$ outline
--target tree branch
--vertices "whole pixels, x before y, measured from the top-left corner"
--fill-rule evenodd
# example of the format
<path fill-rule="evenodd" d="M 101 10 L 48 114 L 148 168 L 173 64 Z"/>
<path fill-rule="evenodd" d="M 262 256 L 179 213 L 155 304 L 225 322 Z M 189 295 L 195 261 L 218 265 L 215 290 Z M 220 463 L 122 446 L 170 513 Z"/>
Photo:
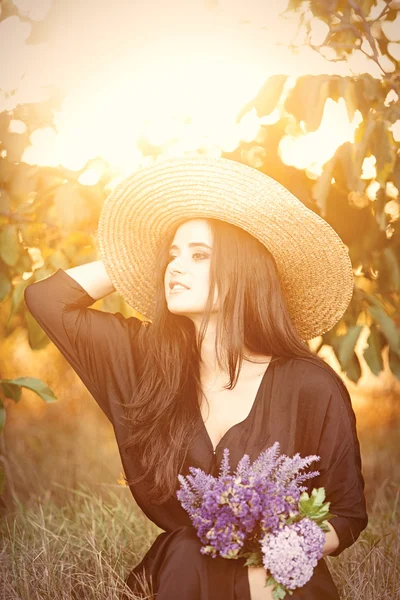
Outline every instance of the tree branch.
<path fill-rule="evenodd" d="M 391 0 L 384 0 L 386 4 L 386 5 L 382 10 L 380 14 L 374 19 L 367 22 L 374 24 L 380 20 L 390 12 L 389 3 L 390 5 Z"/>
<path fill-rule="evenodd" d="M 384 75 L 387 75 L 387 73 L 380 64 L 378 50 L 376 42 L 371 32 L 370 23 L 367 19 L 364 12 L 361 7 L 354 2 L 354 0 L 348 0 L 349 5 L 353 8 L 354 12 L 361 18 L 363 25 L 364 33 L 373 53 L 372 56 L 362 50 L 363 53 L 370 58 L 376 63 L 381 70 Z"/>
<path fill-rule="evenodd" d="M 331 62 L 341 62 L 348 59 L 346 56 L 340 56 L 336 58 L 327 58 L 322 51 L 325 48 L 329 48 L 343 50 L 350 54 L 352 49 L 356 50 L 360 50 L 362 54 L 377 65 L 384 79 L 395 92 L 400 96 L 400 79 L 394 74 L 385 70 L 381 63 L 381 56 L 377 42 L 372 34 L 371 27 L 387 15 L 390 10 L 389 5 L 389 0 L 385 0 L 385 5 L 376 18 L 369 20 L 361 7 L 357 4 L 356 0 L 348 0 L 347 7 L 343 14 L 334 14 L 330 16 L 330 22 L 328 22 L 329 30 L 323 42 L 317 45 L 311 43 L 309 29 L 306 33 L 307 37 L 307 43 L 298 45 L 292 43 L 289 48 L 293 49 L 307 46 L 309 47 Z M 335 42 L 331 41 L 334 34 L 343 31 L 351 31 L 356 38 L 355 43 Z M 359 28 L 349 20 L 355 15 L 360 19 Z M 371 53 L 363 48 L 362 44 L 365 39 L 371 48 Z M 332 24 L 333 19 L 336 23 Z"/>

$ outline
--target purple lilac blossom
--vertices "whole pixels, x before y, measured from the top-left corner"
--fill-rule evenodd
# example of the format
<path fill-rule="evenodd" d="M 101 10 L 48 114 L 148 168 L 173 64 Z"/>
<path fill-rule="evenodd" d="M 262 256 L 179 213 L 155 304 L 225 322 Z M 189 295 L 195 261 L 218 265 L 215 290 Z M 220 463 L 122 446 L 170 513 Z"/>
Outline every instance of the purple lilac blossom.
<path fill-rule="evenodd" d="M 277 582 L 291 590 L 301 587 L 312 577 L 313 571 L 318 561 L 323 555 L 322 551 L 325 543 L 325 535 L 321 528 L 312 520 L 306 517 L 298 522 L 284 527 L 278 531 L 267 534 L 260 540 L 263 559 L 264 568 L 268 570 Z"/>
<path fill-rule="evenodd" d="M 311 456 L 302 459 L 297 453 L 292 459 L 284 455 L 279 456 L 279 443 L 275 442 L 271 447 L 266 450 L 251 464 L 249 456 L 245 454 L 239 462 L 233 476 L 230 472 L 228 447 L 224 449 L 218 478 L 205 474 L 201 469 L 189 467 L 190 474 L 185 477 L 178 475 L 182 488 L 176 494 L 182 506 L 188 513 L 203 545 L 200 551 L 213 557 L 219 555 L 226 558 L 237 558 L 241 549 L 245 550 L 245 543 L 253 538 L 255 534 L 272 532 L 283 528 L 287 517 L 298 515 L 298 503 L 301 492 L 305 490 L 299 483 L 316 475 L 318 471 L 299 475 L 298 471 L 321 457 Z"/>

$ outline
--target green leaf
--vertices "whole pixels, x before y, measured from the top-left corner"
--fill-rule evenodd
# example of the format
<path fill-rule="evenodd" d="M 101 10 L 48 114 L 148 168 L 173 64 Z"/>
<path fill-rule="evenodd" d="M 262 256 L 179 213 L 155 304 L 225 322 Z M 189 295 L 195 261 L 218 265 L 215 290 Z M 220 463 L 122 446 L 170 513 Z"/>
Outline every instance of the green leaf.
<path fill-rule="evenodd" d="M 374 206 L 375 218 L 377 224 L 379 228 L 382 232 L 385 232 L 387 227 L 389 218 L 385 211 L 386 200 L 387 201 L 385 192 L 384 187 L 381 186 L 376 193 L 376 198 L 374 202 Z"/>
<path fill-rule="evenodd" d="M 364 357 L 373 374 L 377 376 L 383 369 L 383 364 L 382 351 L 385 345 L 386 340 L 383 335 L 378 329 L 373 322 L 370 327 L 370 333 L 368 337 L 367 342 L 368 346 L 364 349 L 363 354 Z"/>
<path fill-rule="evenodd" d="M 317 522 L 321 522 L 334 516 L 329 511 L 330 502 L 324 502 L 325 498 L 325 490 L 322 486 L 321 488 L 314 488 L 312 491 L 311 496 L 306 492 L 302 493 L 299 500 L 299 511 L 302 517 L 307 517 Z"/>
<path fill-rule="evenodd" d="M 272 575 L 267 576 L 266 585 L 272 585 L 276 584 L 276 582 L 274 578 L 273 579 Z"/>
<path fill-rule="evenodd" d="M 371 76 L 370 74 L 364 74 L 360 77 L 363 87 L 363 95 L 367 101 L 371 103 L 376 103 L 378 100 L 383 102 L 386 92 L 384 96 L 382 85 L 380 80 Z"/>
<path fill-rule="evenodd" d="M 370 148 L 371 140 L 373 136 L 376 122 L 371 119 L 366 119 L 361 122 L 355 133 L 355 141 L 352 154 L 353 165 L 352 166 L 352 171 L 358 179 L 360 178 L 362 173 L 362 166 L 365 158 L 371 154 Z"/>
<path fill-rule="evenodd" d="M 10 211 L 10 206 L 11 204 L 9 195 L 5 189 L 0 189 L 0 212 L 4 214 L 5 213 L 9 213 Z M 1 177 L 0 175 L 0 179 L 2 179 Z"/>
<path fill-rule="evenodd" d="M 287 75 L 273 75 L 266 80 L 258 92 L 255 98 L 253 99 L 244 106 L 237 115 L 236 122 L 239 123 L 243 116 L 255 108 L 257 116 L 261 117 L 269 115 L 276 107 L 278 103 L 282 93 L 284 85 L 287 79 Z"/>
<path fill-rule="evenodd" d="M 383 269 L 380 270 L 380 277 L 383 276 L 388 283 L 391 290 L 400 291 L 400 269 L 399 260 L 393 248 L 385 247 L 382 253 L 382 263 Z"/>
<path fill-rule="evenodd" d="M 49 262 L 55 269 L 59 269 L 60 268 L 64 270 L 68 269 L 70 265 L 64 253 L 64 252 L 59 249 L 54 252 L 52 256 L 50 257 Z"/>
<path fill-rule="evenodd" d="M 392 180 L 397 189 L 400 190 L 400 155 L 398 155 L 394 168 L 392 175 Z"/>
<path fill-rule="evenodd" d="M 21 161 L 22 155 L 26 147 L 29 143 L 29 137 L 27 133 L 21 134 L 13 132 L 7 131 L 2 137 L 2 146 L 6 149 L 7 153 L 7 158 L 10 163 L 19 163 L 23 161 Z"/>
<path fill-rule="evenodd" d="M 0 232 L 0 256 L 5 263 L 9 266 L 14 266 L 17 262 L 19 258 L 21 248 L 18 237 L 17 226 L 15 225 L 6 225 Z"/>
<path fill-rule="evenodd" d="M 361 376 L 361 367 L 360 362 L 356 354 L 354 353 L 346 369 L 345 368 L 345 372 L 348 378 L 355 383 L 357 383 Z"/>
<path fill-rule="evenodd" d="M 39 246 L 41 241 L 45 236 L 45 224 L 41 223 L 33 222 L 31 223 L 24 224 L 20 227 L 23 238 L 25 244 L 29 246 Z"/>
<path fill-rule="evenodd" d="M 395 322 L 391 318 L 384 310 L 382 306 L 373 305 L 368 307 L 369 312 L 375 321 L 379 326 L 389 345 L 393 352 L 397 354 L 400 358 L 400 334 L 397 328 Z"/>
<path fill-rule="evenodd" d="M 308 492 L 304 491 L 300 496 L 299 503 L 299 507 L 300 513 L 304 515 L 313 510 L 314 508 L 315 496 L 314 489 L 312 492 L 312 496 L 309 495 Z"/>
<path fill-rule="evenodd" d="M 346 374 L 352 381 L 357 382 L 361 375 L 361 366 L 357 356 L 354 351 L 350 357 L 350 359 L 346 360 L 346 366 L 342 367 Z M 342 338 L 347 336 L 336 336 L 330 338 L 330 343 L 340 363 L 341 352 L 344 353 L 345 358 L 346 358 L 344 350 L 341 350 Z"/>
<path fill-rule="evenodd" d="M 386 15 L 385 21 L 395 21 L 398 15 L 398 10 L 394 9 L 390 9 Z"/>
<path fill-rule="evenodd" d="M 307 75 L 298 78 L 296 84 L 289 94 L 284 105 L 285 110 L 293 115 L 299 121 L 304 121 L 307 131 L 314 131 L 319 128 L 322 118 L 326 101 L 329 95 L 330 78 L 326 75 L 311 76 Z"/>
<path fill-rule="evenodd" d="M 271 114 L 278 104 L 280 98 L 287 79 L 287 75 L 281 75 L 277 74 L 272 76 L 267 79 L 259 91 L 255 100 L 254 101 L 254 105 L 258 117 L 262 117 Z"/>
<path fill-rule="evenodd" d="M 335 158 L 340 161 L 340 166 L 344 176 L 346 185 L 349 190 L 361 193 L 365 190 L 365 182 L 360 178 L 362 173 L 362 167 L 364 156 L 361 158 L 357 156 L 357 152 L 360 150 L 360 146 L 356 146 L 349 142 L 344 142 L 337 150 L 335 154 Z M 336 171 L 334 174 L 337 183 L 340 183 Z"/>
<path fill-rule="evenodd" d="M 327 523 L 328 521 L 326 520 L 324 520 L 318 523 L 318 524 L 321 529 L 326 532 L 329 532 L 330 530 L 330 529 Z M 329 519 L 337 515 L 331 515 L 331 513 L 328 514 L 331 516 L 327 516 L 327 519 Z"/>
<path fill-rule="evenodd" d="M 355 31 L 347 28 L 343 29 L 338 28 L 337 30 L 330 33 L 329 43 L 335 46 L 336 53 L 340 57 L 344 57 L 347 55 L 351 54 L 352 51 L 356 49 L 356 45 L 358 41 L 358 37 Z"/>
<path fill-rule="evenodd" d="M 47 335 L 34 318 L 29 311 L 25 311 L 24 315 L 27 326 L 28 332 L 28 340 L 29 344 L 32 349 L 42 349 L 49 343 L 49 339 Z"/>
<path fill-rule="evenodd" d="M 343 336 L 338 337 L 339 344 L 338 357 L 340 363 L 343 370 L 345 370 L 349 367 L 354 354 L 354 350 L 358 339 L 363 327 L 362 325 L 349 326 L 347 333 Z"/>
<path fill-rule="evenodd" d="M 15 379 L 9 380 L 1 380 L 2 385 L 6 384 L 7 386 L 12 387 L 22 388 L 21 387 L 29 389 L 33 391 L 42 398 L 45 402 L 50 403 L 57 401 L 57 398 L 54 393 L 44 382 L 39 379 L 31 377 L 20 377 Z"/>
<path fill-rule="evenodd" d="M 1 433 L 5 425 L 6 417 L 6 413 L 5 408 L 1 399 L 0 397 L 0 433 Z"/>
<path fill-rule="evenodd" d="M 11 179 L 8 189 L 14 201 L 18 203 L 18 211 L 25 211 L 27 207 L 34 208 L 34 203 L 28 201 L 36 196 L 38 181 L 38 174 L 39 170 L 38 166 L 34 166 L 24 163 L 20 163 L 13 173 Z"/>
<path fill-rule="evenodd" d="M 314 488 L 312 491 L 310 499 L 312 500 L 314 505 L 317 506 L 317 505 L 322 506 L 323 502 L 324 501 L 326 496 L 325 491 L 326 490 L 323 487 L 319 488 Z"/>
<path fill-rule="evenodd" d="M 303 0 L 289 0 L 287 6 L 283 12 L 282 15 L 285 15 L 292 11 L 296 11 L 303 3 Z"/>
<path fill-rule="evenodd" d="M 391 348 L 389 348 L 389 366 L 393 374 L 400 380 L 400 357 L 396 354 L 393 352 Z"/>
<path fill-rule="evenodd" d="M 286 594 L 286 591 L 279 583 L 277 587 L 273 589 L 272 594 L 273 600 L 282 600 L 285 598 Z"/>
<path fill-rule="evenodd" d="M 390 123 L 383 120 L 380 120 L 375 123 L 374 134 L 371 143 L 371 150 L 376 158 L 376 179 L 378 183 L 385 184 L 393 170 L 396 158 L 396 149 L 393 140 L 393 135 L 389 129 Z"/>
<path fill-rule="evenodd" d="M 11 385 L 6 382 L 6 380 L 0 380 L 0 385 L 2 392 L 3 395 L 17 403 L 20 399 L 21 395 L 21 388 L 14 385 Z"/>
<path fill-rule="evenodd" d="M 363 11 L 364 15 L 368 17 L 370 14 L 371 10 L 373 6 L 376 6 L 377 2 L 377 0 L 358 0 L 358 5 L 361 9 Z"/>
<path fill-rule="evenodd" d="M 23 280 L 17 284 L 14 288 L 12 295 L 12 300 L 11 309 L 7 321 L 7 325 L 11 317 L 19 308 L 24 298 L 24 291 L 28 283 L 28 280 Z"/>
<path fill-rule="evenodd" d="M 357 88 L 353 79 L 348 77 L 341 77 L 339 82 L 338 91 L 339 95 L 345 100 L 346 106 L 347 111 L 350 122 L 353 120 L 355 113 L 358 108 L 358 97 Z"/>
<path fill-rule="evenodd" d="M 378 47 L 381 54 L 386 57 L 390 59 L 391 58 L 389 48 L 388 50 L 389 41 L 386 35 L 382 35 L 378 36 L 375 36 L 376 43 Z"/>
<path fill-rule="evenodd" d="M 28 253 L 23 249 L 20 257 L 15 267 L 17 273 L 21 275 L 26 272 L 31 272 L 32 270 L 32 261 Z"/>
<path fill-rule="evenodd" d="M 4 300 L 8 295 L 11 291 L 12 287 L 11 283 L 6 273 L 0 271 L 0 302 Z"/>
<path fill-rule="evenodd" d="M 312 197 L 315 201 L 320 209 L 320 213 L 323 218 L 326 216 L 327 210 L 327 200 L 330 193 L 332 184 L 331 183 L 333 175 L 333 171 L 335 164 L 335 156 L 324 165 L 322 175 L 318 178 L 316 182 L 312 188 Z"/>
<path fill-rule="evenodd" d="M 61 184 L 56 190 L 53 199 L 56 217 L 59 221 L 62 227 L 66 227 L 68 229 L 81 227 L 83 223 L 87 222 L 91 219 L 92 213 L 85 197 L 80 194 L 79 186 L 70 182 Z"/>
<path fill-rule="evenodd" d="M 283 600 L 288 592 L 290 595 L 293 593 L 291 590 L 287 590 L 284 586 L 276 581 L 272 575 L 268 575 L 265 583 L 265 587 L 270 586 L 274 586 L 272 590 L 272 598 L 275 600 Z"/>
<path fill-rule="evenodd" d="M 50 268 L 45 264 L 43 266 L 35 270 L 33 275 L 34 279 L 30 278 L 29 282 L 37 281 L 45 278 L 54 273 L 54 269 Z"/>
<path fill-rule="evenodd" d="M 262 553 L 260 552 L 250 552 L 248 553 L 244 553 L 242 556 L 246 558 L 245 566 L 254 567 L 258 567 L 263 565 L 262 558 Z"/>

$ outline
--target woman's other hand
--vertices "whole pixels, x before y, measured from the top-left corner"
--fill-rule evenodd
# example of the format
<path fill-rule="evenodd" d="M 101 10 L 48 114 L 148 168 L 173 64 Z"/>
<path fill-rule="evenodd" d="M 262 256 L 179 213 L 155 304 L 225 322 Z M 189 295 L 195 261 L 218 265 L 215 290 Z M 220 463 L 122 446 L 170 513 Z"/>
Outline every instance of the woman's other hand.
<path fill-rule="evenodd" d="M 248 577 L 249 581 L 250 591 L 251 600 L 272 600 L 272 593 L 273 585 L 265 586 L 267 575 L 266 570 L 262 567 L 248 567 Z"/>
<path fill-rule="evenodd" d="M 65 272 L 79 284 L 94 300 L 98 300 L 115 291 L 115 289 L 111 281 L 102 261 L 100 260 L 88 263 L 67 269 Z"/>

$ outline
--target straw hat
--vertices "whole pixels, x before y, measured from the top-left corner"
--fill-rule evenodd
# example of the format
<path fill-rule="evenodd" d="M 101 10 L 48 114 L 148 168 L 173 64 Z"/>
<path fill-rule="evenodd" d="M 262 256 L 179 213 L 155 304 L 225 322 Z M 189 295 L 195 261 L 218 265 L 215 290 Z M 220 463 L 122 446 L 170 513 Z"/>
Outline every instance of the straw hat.
<path fill-rule="evenodd" d="M 131 307 L 148 320 L 153 320 L 155 304 L 155 255 L 157 247 L 172 224 L 180 224 L 190 218 L 216 218 L 240 227 L 256 237 L 274 255 L 290 314 L 301 340 L 309 340 L 331 329 L 343 315 L 352 297 L 354 281 L 352 267 L 347 248 L 332 227 L 275 180 L 254 168 L 229 159 L 197 156 L 191 157 L 162 159 L 150 166 L 139 169 L 119 184 L 105 200 L 98 223 L 98 239 L 101 258 L 115 288 Z"/>

